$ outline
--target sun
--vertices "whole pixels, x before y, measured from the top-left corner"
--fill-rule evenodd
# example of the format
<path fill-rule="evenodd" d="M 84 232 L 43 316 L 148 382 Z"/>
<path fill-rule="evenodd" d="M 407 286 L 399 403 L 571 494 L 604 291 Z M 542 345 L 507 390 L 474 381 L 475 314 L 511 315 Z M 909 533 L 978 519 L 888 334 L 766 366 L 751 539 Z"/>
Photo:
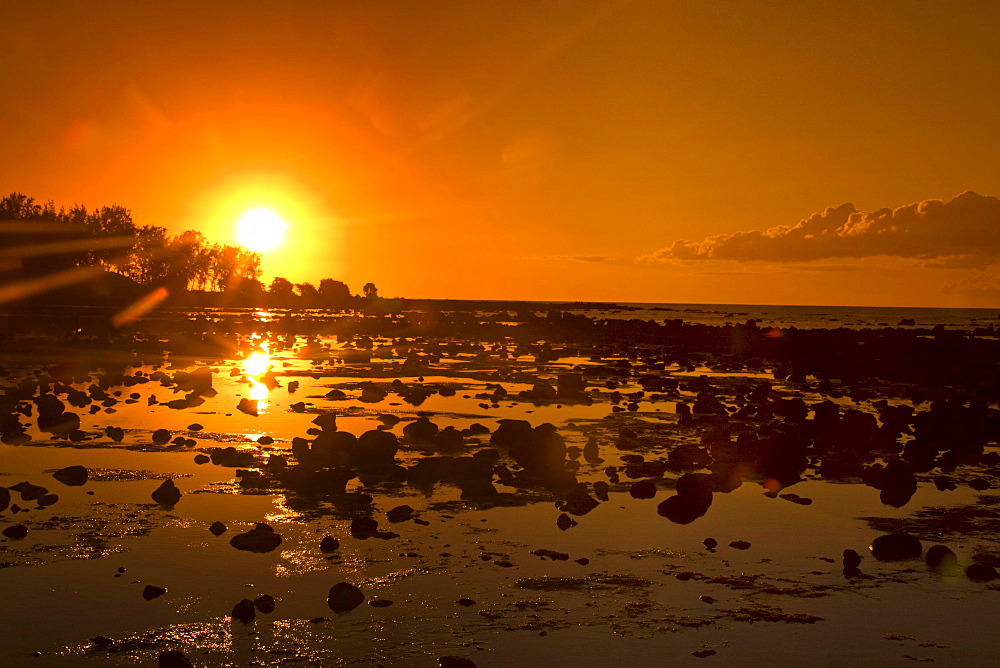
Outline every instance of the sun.
<path fill-rule="evenodd" d="M 243 212 L 236 223 L 236 233 L 239 243 L 251 251 L 263 253 L 273 251 L 284 245 L 286 233 L 289 227 L 289 223 L 270 207 L 254 207 Z"/>

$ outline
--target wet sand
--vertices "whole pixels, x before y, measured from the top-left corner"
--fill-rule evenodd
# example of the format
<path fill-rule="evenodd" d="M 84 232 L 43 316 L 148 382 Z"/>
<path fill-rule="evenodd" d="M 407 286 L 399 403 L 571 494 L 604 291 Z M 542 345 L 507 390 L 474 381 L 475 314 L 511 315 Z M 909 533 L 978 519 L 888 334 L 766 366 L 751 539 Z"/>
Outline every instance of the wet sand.
<path fill-rule="evenodd" d="M 398 318 L 245 313 L 162 318 L 124 333 L 103 329 L 97 316 L 75 331 L 57 317 L 5 335 L 0 382 L 4 389 L 0 484 L 11 490 L 0 527 L 27 531 L 0 538 L 0 582 L 9 615 L 0 649 L 8 665 L 155 665 L 163 651 L 179 650 L 195 665 L 481 665 L 653 665 L 729 661 L 746 665 L 987 664 L 993 660 L 991 634 L 998 594 L 988 568 L 998 564 L 997 427 L 993 338 L 917 330 L 799 334 L 748 327 L 625 326 L 542 315 L 537 322 L 506 325 L 511 313 Z M 920 552 L 895 561 L 869 551 L 875 537 L 903 532 L 919 540 Z M 954 551 L 954 563 L 928 567 L 925 554 L 938 543 Z M 330 589 L 345 582 L 361 591 L 362 603 L 349 608 Z M 53 473 L 77 465 L 87 469 L 84 485 L 61 483 Z M 181 494 L 177 500 L 154 493 L 168 479 Z M 858 552 L 860 565 L 846 567 L 844 550 Z"/>

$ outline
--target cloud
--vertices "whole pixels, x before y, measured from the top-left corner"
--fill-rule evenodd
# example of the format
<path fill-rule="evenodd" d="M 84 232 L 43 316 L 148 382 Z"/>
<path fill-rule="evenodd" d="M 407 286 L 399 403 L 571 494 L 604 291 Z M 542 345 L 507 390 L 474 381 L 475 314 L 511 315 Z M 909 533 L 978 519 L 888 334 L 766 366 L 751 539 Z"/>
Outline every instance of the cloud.
<path fill-rule="evenodd" d="M 982 267 L 1000 259 L 1000 199 L 968 191 L 949 201 L 932 199 L 891 210 L 887 208 L 869 213 L 857 211 L 852 204 L 844 204 L 813 215 L 793 226 L 777 226 L 765 231 L 753 230 L 710 236 L 700 241 L 680 240 L 639 260 L 648 262 L 726 260 L 738 262 L 758 261 L 784 263 L 817 261 L 833 258 L 866 258 L 882 256 L 919 260 L 924 267 Z"/>
<path fill-rule="evenodd" d="M 982 297 L 1000 297 L 1000 275 L 994 266 L 993 271 L 981 271 L 961 279 L 948 282 L 942 287 L 941 292 L 948 294 L 961 294 Z"/>
<path fill-rule="evenodd" d="M 528 259 L 551 261 L 563 261 L 587 263 L 598 263 L 615 262 L 617 259 L 610 256 L 592 255 L 547 255 L 545 256 L 534 256 Z"/>

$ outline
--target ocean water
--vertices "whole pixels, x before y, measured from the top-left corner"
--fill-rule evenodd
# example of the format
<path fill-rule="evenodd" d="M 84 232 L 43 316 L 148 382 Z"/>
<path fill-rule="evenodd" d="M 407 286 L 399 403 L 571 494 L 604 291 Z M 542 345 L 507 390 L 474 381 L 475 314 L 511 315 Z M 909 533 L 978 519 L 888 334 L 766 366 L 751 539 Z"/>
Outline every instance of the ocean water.
<path fill-rule="evenodd" d="M 596 318 L 637 319 L 648 320 L 680 319 L 691 324 L 719 325 L 743 323 L 751 319 L 756 320 L 759 326 L 810 328 L 837 328 L 844 327 L 853 329 L 900 326 L 903 321 L 912 320 L 915 328 L 930 328 L 940 324 L 953 329 L 972 329 L 1000 324 L 1000 309 L 918 308 L 913 307 L 807 306 L 724 304 L 636 303 L 623 303 L 616 305 L 609 304 L 607 309 L 565 309 L 576 313 L 580 313 Z"/>

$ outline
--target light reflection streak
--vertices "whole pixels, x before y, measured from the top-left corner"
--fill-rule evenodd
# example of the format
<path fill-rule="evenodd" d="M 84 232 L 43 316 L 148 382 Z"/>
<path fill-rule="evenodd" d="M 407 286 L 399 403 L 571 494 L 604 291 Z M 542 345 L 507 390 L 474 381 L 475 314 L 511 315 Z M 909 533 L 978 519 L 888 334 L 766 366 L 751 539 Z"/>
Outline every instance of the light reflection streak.
<path fill-rule="evenodd" d="M 268 407 L 269 387 L 260 380 L 271 368 L 270 342 L 261 339 L 260 334 L 255 334 L 251 336 L 253 348 L 250 353 L 242 362 L 243 371 L 247 377 L 250 384 L 249 393 L 249 398 L 257 401 L 258 414 L 264 412 Z"/>

